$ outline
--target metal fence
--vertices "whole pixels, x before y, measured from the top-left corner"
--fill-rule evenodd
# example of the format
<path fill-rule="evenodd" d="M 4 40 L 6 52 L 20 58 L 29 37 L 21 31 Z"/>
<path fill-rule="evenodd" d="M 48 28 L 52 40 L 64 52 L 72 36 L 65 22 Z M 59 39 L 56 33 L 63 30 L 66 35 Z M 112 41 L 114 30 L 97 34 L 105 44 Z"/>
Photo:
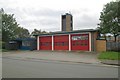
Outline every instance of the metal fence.
<path fill-rule="evenodd" d="M 120 51 L 120 42 L 106 42 L 106 47 L 107 51 Z"/>

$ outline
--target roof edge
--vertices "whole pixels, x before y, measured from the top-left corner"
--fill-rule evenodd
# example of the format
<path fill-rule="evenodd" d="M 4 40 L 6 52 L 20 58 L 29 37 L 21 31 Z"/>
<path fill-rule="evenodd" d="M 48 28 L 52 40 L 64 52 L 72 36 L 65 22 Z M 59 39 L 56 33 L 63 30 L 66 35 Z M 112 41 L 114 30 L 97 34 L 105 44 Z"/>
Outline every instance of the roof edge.
<path fill-rule="evenodd" d="M 32 36 L 39 36 L 44 35 L 48 35 L 61 34 L 69 34 L 74 33 L 87 32 L 95 32 L 99 30 L 97 29 L 82 29 L 84 30 L 80 30 L 68 31 L 60 31 L 48 33 L 42 34 L 35 34 Z"/>

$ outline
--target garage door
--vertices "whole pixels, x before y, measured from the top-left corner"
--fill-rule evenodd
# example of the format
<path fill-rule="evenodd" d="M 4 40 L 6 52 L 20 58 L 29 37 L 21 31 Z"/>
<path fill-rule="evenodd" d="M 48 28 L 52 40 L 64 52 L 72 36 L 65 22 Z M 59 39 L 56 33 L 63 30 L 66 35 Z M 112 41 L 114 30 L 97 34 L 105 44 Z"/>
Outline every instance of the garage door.
<path fill-rule="evenodd" d="M 39 47 L 40 49 L 38 50 L 52 50 L 52 37 L 50 36 L 43 36 L 39 37 L 39 39 L 40 43 L 39 41 Z"/>
<path fill-rule="evenodd" d="M 69 36 L 67 35 L 56 35 L 58 36 L 54 36 L 54 50 L 68 50 L 69 48 Z"/>
<path fill-rule="evenodd" d="M 72 34 L 71 37 L 71 50 L 78 50 L 89 51 L 89 34 Z"/>

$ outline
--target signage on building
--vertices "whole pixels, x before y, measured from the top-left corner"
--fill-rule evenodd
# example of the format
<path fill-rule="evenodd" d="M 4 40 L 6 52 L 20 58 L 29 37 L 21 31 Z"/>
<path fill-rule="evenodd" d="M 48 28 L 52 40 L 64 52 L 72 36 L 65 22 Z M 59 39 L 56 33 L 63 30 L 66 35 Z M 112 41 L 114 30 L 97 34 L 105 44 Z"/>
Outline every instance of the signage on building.
<path fill-rule="evenodd" d="M 72 36 L 72 40 L 88 40 L 88 35 L 83 35 L 81 36 Z"/>

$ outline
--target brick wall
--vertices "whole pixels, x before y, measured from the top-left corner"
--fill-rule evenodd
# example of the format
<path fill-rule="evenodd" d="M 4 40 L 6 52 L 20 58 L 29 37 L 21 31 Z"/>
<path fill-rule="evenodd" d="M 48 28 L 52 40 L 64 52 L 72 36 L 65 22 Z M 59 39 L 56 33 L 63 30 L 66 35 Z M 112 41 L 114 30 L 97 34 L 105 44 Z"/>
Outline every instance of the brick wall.
<path fill-rule="evenodd" d="M 98 32 L 94 32 L 94 51 L 96 51 L 97 47 L 96 49 L 97 41 L 96 40 L 98 36 Z"/>
<path fill-rule="evenodd" d="M 98 40 L 96 40 L 98 36 L 98 32 L 91 32 L 91 49 L 92 51 L 96 51 L 97 41 Z"/>
<path fill-rule="evenodd" d="M 66 31 L 71 31 L 71 15 L 67 15 L 66 18 Z"/>
<path fill-rule="evenodd" d="M 106 51 L 106 40 L 96 40 L 96 44 L 97 42 L 96 47 L 96 51 L 99 52 Z"/>

